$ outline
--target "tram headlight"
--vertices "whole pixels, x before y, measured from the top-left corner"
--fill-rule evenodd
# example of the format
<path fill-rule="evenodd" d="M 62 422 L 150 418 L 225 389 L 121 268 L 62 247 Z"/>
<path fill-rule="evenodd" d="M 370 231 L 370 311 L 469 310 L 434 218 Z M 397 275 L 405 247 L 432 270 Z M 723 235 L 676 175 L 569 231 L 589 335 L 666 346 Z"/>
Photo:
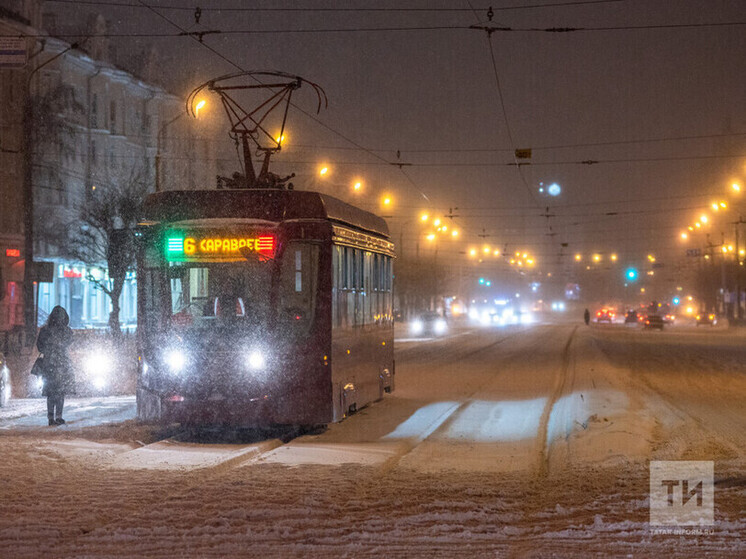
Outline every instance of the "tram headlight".
<path fill-rule="evenodd" d="M 164 355 L 164 361 L 173 374 L 178 374 L 185 368 L 187 360 L 186 354 L 181 349 L 169 349 Z"/>
<path fill-rule="evenodd" d="M 445 333 L 447 329 L 447 325 L 446 321 L 442 319 L 439 319 L 434 322 L 434 330 L 436 334 L 443 334 Z"/>
<path fill-rule="evenodd" d="M 247 353 L 245 362 L 248 368 L 253 371 L 258 371 L 263 370 L 266 366 L 266 358 L 263 352 L 258 350 L 253 350 Z"/>
<path fill-rule="evenodd" d="M 424 324 L 422 320 L 416 320 L 411 323 L 411 324 L 410 328 L 412 333 L 413 334 L 417 335 L 422 333 L 424 329 Z"/>

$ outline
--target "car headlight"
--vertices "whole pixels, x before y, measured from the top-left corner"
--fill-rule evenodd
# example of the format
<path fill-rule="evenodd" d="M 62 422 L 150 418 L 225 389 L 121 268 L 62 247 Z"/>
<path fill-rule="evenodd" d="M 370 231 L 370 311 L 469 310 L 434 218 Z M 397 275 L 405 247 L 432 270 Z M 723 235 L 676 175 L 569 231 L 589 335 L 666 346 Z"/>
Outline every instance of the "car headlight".
<path fill-rule="evenodd" d="M 99 373 L 100 374 L 94 374 L 91 378 L 91 383 L 93 387 L 99 390 L 102 390 L 106 388 L 108 384 L 108 379 L 107 375 Z"/>
<path fill-rule="evenodd" d="M 444 333 L 447 329 L 447 325 L 445 321 L 441 319 L 435 321 L 434 326 L 434 331 L 439 334 L 440 334 Z"/>
<path fill-rule="evenodd" d="M 246 356 L 246 364 L 249 369 L 253 371 L 257 371 L 262 370 L 266 367 L 266 358 L 263 352 L 256 350 L 251 350 Z"/>
<path fill-rule="evenodd" d="M 424 323 L 420 320 L 415 320 L 417 321 L 413 321 L 410 328 L 412 333 L 417 334 L 422 333 L 424 329 Z"/>
<path fill-rule="evenodd" d="M 164 355 L 164 361 L 172 373 L 177 374 L 181 372 L 185 368 L 187 361 L 187 357 L 184 351 L 177 349 L 169 349 Z"/>
<path fill-rule="evenodd" d="M 94 375 L 99 376 L 107 373 L 111 370 L 113 361 L 110 355 L 99 350 L 93 350 L 84 357 L 83 366 L 85 372 L 89 375 Z"/>

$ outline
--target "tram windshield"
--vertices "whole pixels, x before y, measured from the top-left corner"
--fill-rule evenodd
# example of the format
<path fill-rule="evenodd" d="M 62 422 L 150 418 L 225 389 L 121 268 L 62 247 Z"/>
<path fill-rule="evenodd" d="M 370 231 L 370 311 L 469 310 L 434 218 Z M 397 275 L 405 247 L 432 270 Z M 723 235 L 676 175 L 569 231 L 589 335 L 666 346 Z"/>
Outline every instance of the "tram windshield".
<path fill-rule="evenodd" d="M 281 253 L 269 258 L 259 258 L 254 255 L 223 261 L 195 258 L 188 261 L 168 261 L 164 270 L 160 251 L 155 247 L 146 252 L 139 279 L 143 300 L 141 326 L 151 333 L 171 331 L 183 336 L 193 343 L 211 344 L 220 340 L 229 341 L 248 332 L 265 332 L 270 329 L 292 336 L 309 334 L 316 312 L 319 266 L 319 247 L 311 243 L 290 240 Z"/>
<path fill-rule="evenodd" d="M 173 327 L 180 330 L 196 330 L 229 328 L 234 329 L 244 326 L 266 324 L 270 314 L 272 278 L 271 274 L 272 266 L 267 264 L 253 265 L 239 262 L 235 263 L 190 264 L 172 263 L 169 268 L 171 304 L 171 322 Z"/>

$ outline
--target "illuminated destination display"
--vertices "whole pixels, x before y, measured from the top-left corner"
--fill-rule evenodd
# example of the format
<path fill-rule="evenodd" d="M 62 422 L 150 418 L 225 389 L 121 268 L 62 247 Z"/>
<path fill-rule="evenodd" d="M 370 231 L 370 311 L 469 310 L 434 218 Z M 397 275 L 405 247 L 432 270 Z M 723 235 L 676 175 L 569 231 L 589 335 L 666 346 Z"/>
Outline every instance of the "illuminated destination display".
<path fill-rule="evenodd" d="M 212 233 L 182 233 L 178 234 L 172 233 L 166 237 L 166 255 L 169 260 L 183 260 L 209 258 L 241 258 L 247 253 L 256 253 L 264 256 L 273 257 L 275 250 L 275 237 L 270 235 L 250 236 L 236 235 L 228 236 Z"/>

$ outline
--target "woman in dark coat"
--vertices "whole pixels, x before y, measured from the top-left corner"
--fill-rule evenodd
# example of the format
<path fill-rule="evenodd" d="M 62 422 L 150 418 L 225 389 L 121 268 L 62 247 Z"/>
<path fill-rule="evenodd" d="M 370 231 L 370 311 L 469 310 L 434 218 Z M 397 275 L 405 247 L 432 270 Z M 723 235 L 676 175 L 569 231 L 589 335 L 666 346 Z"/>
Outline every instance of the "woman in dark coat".
<path fill-rule="evenodd" d="M 37 349 L 44 355 L 43 393 L 47 398 L 47 409 L 49 424 L 51 426 L 64 424 L 65 420 L 62 417 L 65 395 L 73 388 L 74 376 L 68 353 L 68 349 L 73 340 L 72 330 L 68 327 L 69 319 L 68 314 L 62 306 L 56 306 L 51 312 L 46 323 L 40 330 L 37 340 Z"/>

